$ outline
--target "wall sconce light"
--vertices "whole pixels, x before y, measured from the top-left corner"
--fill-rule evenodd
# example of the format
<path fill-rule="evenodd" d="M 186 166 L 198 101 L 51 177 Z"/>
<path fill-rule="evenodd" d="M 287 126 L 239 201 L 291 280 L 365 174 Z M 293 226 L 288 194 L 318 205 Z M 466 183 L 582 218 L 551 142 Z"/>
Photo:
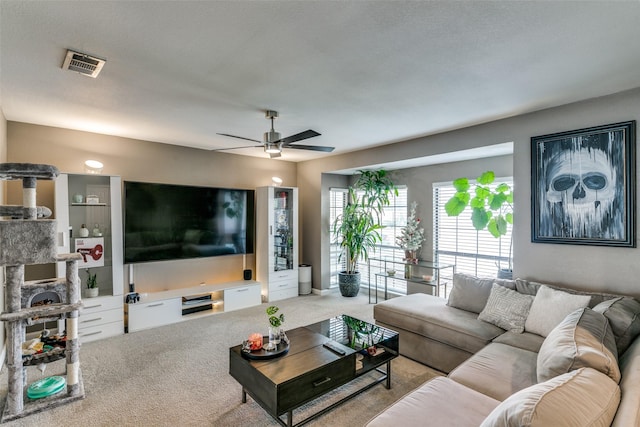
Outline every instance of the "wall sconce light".
<path fill-rule="evenodd" d="M 101 174 L 104 166 L 102 162 L 95 160 L 86 160 L 84 164 L 85 164 L 85 172 L 91 174 Z"/>
<path fill-rule="evenodd" d="M 281 185 L 283 182 L 282 178 L 275 176 L 273 176 L 272 179 L 273 184 L 276 185 Z"/>

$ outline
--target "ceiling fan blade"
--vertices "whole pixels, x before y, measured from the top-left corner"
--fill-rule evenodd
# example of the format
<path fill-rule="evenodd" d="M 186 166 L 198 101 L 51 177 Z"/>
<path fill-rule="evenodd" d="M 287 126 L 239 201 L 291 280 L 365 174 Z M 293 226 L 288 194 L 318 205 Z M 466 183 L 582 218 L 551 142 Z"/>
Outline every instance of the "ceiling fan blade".
<path fill-rule="evenodd" d="M 326 152 L 331 152 L 336 148 L 334 147 L 321 146 L 307 145 L 302 145 L 294 144 L 296 145 L 291 144 L 293 145 L 288 145 L 287 148 L 298 149 Z"/>
<path fill-rule="evenodd" d="M 287 146 L 292 143 L 303 140 L 318 136 L 322 135 L 321 134 L 310 129 L 309 130 L 287 137 L 283 138 L 275 142 L 281 142 L 283 146 Z"/>
<path fill-rule="evenodd" d="M 239 139 L 246 140 L 262 144 L 262 141 L 257 140 L 243 137 L 234 135 L 227 134 L 221 133 L 217 133 L 218 135 L 230 137 Z"/>
<path fill-rule="evenodd" d="M 222 151 L 239 149 L 246 148 L 263 148 L 263 146 L 261 145 L 253 145 L 251 146 L 246 146 L 234 147 L 218 149 L 213 149 L 209 151 Z"/>

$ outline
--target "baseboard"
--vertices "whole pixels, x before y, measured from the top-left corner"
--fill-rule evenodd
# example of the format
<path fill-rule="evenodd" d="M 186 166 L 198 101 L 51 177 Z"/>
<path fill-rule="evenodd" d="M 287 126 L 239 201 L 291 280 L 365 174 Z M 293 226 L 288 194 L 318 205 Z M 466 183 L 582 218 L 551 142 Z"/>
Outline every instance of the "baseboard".
<path fill-rule="evenodd" d="M 337 288 L 331 289 L 319 289 L 313 288 L 312 291 L 313 294 L 323 296 L 333 293 Z"/>

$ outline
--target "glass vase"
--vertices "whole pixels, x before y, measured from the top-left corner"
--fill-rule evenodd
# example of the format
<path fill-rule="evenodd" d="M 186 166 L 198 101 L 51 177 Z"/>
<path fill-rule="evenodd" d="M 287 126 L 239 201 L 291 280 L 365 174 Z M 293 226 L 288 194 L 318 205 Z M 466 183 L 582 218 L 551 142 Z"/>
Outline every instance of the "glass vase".
<path fill-rule="evenodd" d="M 281 341 L 281 329 L 280 327 L 276 327 L 270 326 L 269 329 L 269 349 L 275 349 L 277 346 Z"/>

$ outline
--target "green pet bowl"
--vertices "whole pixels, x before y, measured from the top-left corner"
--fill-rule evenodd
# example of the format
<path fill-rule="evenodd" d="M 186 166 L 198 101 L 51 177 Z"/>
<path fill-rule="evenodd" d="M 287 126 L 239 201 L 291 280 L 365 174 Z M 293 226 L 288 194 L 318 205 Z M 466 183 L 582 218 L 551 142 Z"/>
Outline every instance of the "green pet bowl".
<path fill-rule="evenodd" d="M 27 392 L 27 397 L 31 399 L 37 399 L 47 397 L 57 393 L 61 391 L 65 388 L 66 382 L 65 378 L 60 376 L 51 376 L 42 379 L 33 383 L 28 387 Z"/>

